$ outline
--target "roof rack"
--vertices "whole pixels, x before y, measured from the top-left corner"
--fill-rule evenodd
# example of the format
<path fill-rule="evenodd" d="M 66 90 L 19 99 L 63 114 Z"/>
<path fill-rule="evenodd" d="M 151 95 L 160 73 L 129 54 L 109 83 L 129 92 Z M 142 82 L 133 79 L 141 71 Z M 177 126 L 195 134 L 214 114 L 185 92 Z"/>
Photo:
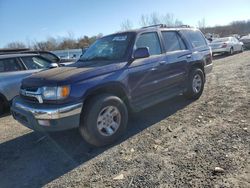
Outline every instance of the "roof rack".
<path fill-rule="evenodd" d="M 176 27 L 187 28 L 191 28 L 191 26 L 189 25 L 181 25 Z"/>
<path fill-rule="evenodd" d="M 191 26 L 190 25 L 186 25 L 172 26 L 168 26 L 165 24 L 155 24 L 157 25 L 153 25 L 142 27 L 141 29 L 151 28 L 155 27 L 162 28 L 191 28 Z"/>
<path fill-rule="evenodd" d="M 163 28 L 168 27 L 164 24 L 155 24 L 157 25 L 153 25 L 142 27 L 142 29 L 150 28 L 154 27 L 158 27 Z"/>

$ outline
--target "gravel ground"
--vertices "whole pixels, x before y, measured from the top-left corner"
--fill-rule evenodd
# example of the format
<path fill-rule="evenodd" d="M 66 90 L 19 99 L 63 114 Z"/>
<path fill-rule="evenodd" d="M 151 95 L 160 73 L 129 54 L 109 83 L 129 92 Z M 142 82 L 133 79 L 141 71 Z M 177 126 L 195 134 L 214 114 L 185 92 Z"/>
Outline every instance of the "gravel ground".
<path fill-rule="evenodd" d="M 250 66 L 250 51 L 228 57 L 216 57 L 213 71 L 207 78 L 206 86 L 202 97 L 196 101 L 188 101 L 180 96 L 139 113 L 130 118 L 128 131 L 121 141 L 110 147 L 98 149 L 90 148 L 80 137 L 76 130 L 46 135 L 29 130 L 17 123 L 8 115 L 0 118 L 0 187 L 68 187 L 195 187 L 250 187 Z"/>

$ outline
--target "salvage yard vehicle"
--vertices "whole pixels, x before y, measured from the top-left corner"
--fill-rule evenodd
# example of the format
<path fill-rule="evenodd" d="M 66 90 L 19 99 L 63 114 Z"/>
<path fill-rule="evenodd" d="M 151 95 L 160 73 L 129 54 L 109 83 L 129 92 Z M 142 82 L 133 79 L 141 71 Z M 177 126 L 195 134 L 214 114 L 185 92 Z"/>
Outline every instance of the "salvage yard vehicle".
<path fill-rule="evenodd" d="M 240 38 L 240 40 L 244 45 L 245 49 L 250 49 L 250 34 L 245 36 L 244 36 Z"/>
<path fill-rule="evenodd" d="M 0 55 L 0 113 L 1 115 L 4 111 L 9 105 L 13 98 L 19 94 L 19 91 L 22 79 L 32 74 L 33 73 L 40 71 L 43 69 L 48 68 L 57 67 L 58 65 L 51 62 L 38 55 L 34 54 L 10 54 L 6 55 Z"/>
<path fill-rule="evenodd" d="M 239 41 L 239 40 L 234 37 L 224 37 L 226 38 L 221 38 L 215 39 L 209 44 L 212 50 L 212 53 L 215 54 L 219 54 L 226 53 L 230 55 L 232 55 L 236 52 L 244 52 L 243 43 Z"/>
<path fill-rule="evenodd" d="M 100 38 L 92 45 L 87 50 L 81 58 L 73 65 L 40 72 L 35 74 L 30 77 L 23 80 L 19 96 L 14 99 L 11 109 L 12 114 L 15 119 L 28 128 L 39 131 L 56 131 L 65 130 L 73 128 L 79 128 L 81 136 L 89 143 L 95 146 L 102 146 L 110 144 L 119 139 L 126 129 L 128 120 L 129 111 L 136 112 L 156 104 L 180 94 L 184 94 L 187 98 L 198 99 L 202 94 L 207 74 L 212 71 L 212 54 L 204 36 L 199 30 L 190 27 L 168 28 L 163 25 L 156 25 L 130 31 L 117 33 Z"/>

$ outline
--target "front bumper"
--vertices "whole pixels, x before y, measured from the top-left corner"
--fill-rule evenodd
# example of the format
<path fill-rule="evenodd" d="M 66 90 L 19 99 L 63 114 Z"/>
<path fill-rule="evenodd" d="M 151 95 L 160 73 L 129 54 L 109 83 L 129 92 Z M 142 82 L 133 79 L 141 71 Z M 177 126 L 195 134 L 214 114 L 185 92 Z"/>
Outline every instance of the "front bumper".
<path fill-rule="evenodd" d="M 212 72 L 213 66 L 212 62 L 211 64 L 209 64 L 204 66 L 204 70 L 206 75 Z"/>
<path fill-rule="evenodd" d="M 11 112 L 14 118 L 19 122 L 25 126 L 33 130 L 42 131 L 58 131 L 70 129 L 74 128 L 79 127 L 80 121 L 80 116 L 82 109 L 83 103 L 79 103 L 64 105 L 54 105 L 38 104 L 30 103 L 25 101 L 19 97 L 17 97 L 13 100 L 11 108 Z"/>

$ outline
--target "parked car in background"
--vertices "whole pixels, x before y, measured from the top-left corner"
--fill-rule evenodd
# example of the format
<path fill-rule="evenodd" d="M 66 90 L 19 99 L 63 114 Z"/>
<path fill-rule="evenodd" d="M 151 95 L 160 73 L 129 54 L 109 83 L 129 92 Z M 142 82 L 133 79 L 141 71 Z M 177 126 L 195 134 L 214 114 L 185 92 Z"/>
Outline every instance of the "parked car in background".
<path fill-rule="evenodd" d="M 22 79 L 25 78 L 33 73 L 40 71 L 44 69 L 58 67 L 58 64 L 53 63 L 44 58 L 39 55 L 33 54 L 9 54 L 7 55 L 0 55 L 0 115 L 9 105 L 9 104 L 14 97 L 19 94 L 19 91 Z"/>
<path fill-rule="evenodd" d="M 77 60 L 70 58 L 72 59 L 62 59 L 59 57 L 54 53 L 49 51 L 41 50 L 32 50 L 28 48 L 24 48 L 22 49 L 0 49 L 0 54 L 15 54 L 19 53 L 26 54 L 36 54 L 41 56 L 47 59 L 51 62 L 59 64 L 63 66 L 74 63 Z"/>
<path fill-rule="evenodd" d="M 234 37 L 226 37 L 224 38 L 218 38 L 213 40 L 209 45 L 211 47 L 213 55 L 215 54 L 219 54 L 226 53 L 231 55 L 235 53 L 236 52 L 243 52 L 244 48 L 243 47 L 243 43 L 239 41 L 239 40 Z"/>
<path fill-rule="evenodd" d="M 32 53 L 40 55 L 45 58 L 54 63 L 55 63 L 59 64 L 63 66 L 68 65 L 76 62 L 72 59 L 62 59 L 55 54 L 51 52 L 47 51 L 40 51 L 30 50 L 28 51 L 24 51 L 21 53 Z"/>
<path fill-rule="evenodd" d="M 23 80 L 19 96 L 14 99 L 12 105 L 11 110 L 13 117 L 25 126 L 31 129 L 39 131 L 57 131 L 75 128 L 79 128 L 81 134 L 86 141 L 95 146 L 101 146 L 113 143 L 115 140 L 119 139 L 126 129 L 127 125 L 129 110 L 133 112 L 139 111 L 183 93 L 187 98 L 198 99 L 202 94 L 207 74 L 212 71 L 212 54 L 203 34 L 197 29 L 187 27 L 173 28 L 168 28 L 163 25 L 158 25 L 125 32 L 117 33 L 98 39 L 94 44 L 90 46 L 81 58 L 73 65 L 62 67 L 52 70 L 43 71 Z"/>
<path fill-rule="evenodd" d="M 244 36 L 240 38 L 240 41 L 244 44 L 244 48 L 246 49 L 250 49 L 250 34 L 245 36 Z"/>

